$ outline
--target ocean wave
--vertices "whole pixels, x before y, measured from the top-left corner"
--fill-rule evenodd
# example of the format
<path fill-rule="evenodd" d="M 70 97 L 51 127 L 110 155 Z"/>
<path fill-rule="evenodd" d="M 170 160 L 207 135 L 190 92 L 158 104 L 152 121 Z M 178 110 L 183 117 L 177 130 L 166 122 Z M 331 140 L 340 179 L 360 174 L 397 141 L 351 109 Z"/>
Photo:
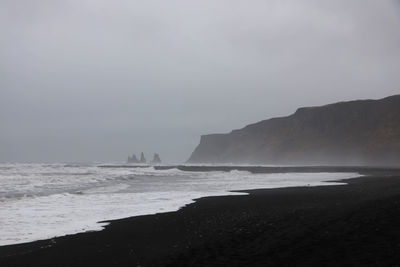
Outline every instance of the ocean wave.
<path fill-rule="evenodd" d="M 0 169 L 0 216 L 1 220 L 0 237 L 0 245 L 11 244 L 26 242 L 85 231 L 101 230 L 104 225 L 96 222 L 134 216 L 152 214 L 162 212 L 174 211 L 190 203 L 195 199 L 202 197 L 238 194 L 231 191 L 296 186 L 312 186 L 336 184 L 341 184 L 333 181 L 355 177 L 361 175 L 353 173 L 283 173 L 279 174 L 267 173 L 254 174 L 248 171 L 239 170 L 223 171 L 185 171 L 175 168 L 158 170 L 153 167 L 139 168 L 100 168 L 95 166 L 81 167 L 66 167 L 60 164 L 50 166 L 39 164 L 23 164 L 10 166 L 13 168 Z"/>

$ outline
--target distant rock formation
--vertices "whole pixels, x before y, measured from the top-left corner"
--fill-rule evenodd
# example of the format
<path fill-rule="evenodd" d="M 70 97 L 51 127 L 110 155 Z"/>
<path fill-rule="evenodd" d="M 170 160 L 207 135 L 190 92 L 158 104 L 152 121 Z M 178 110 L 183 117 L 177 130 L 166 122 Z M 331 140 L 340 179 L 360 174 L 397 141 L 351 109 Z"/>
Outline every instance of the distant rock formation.
<path fill-rule="evenodd" d="M 212 134 L 202 136 L 199 144 L 187 162 L 194 163 L 243 163 L 266 164 L 325 165 L 363 165 L 400 166 L 400 94 L 379 100 L 362 100 L 338 103 L 317 107 L 300 108 L 292 115 L 286 117 L 274 118 L 249 125 L 241 129 L 225 134 Z"/>
<path fill-rule="evenodd" d="M 139 163 L 139 160 L 137 159 L 135 154 L 131 155 L 133 156 L 128 156 L 127 163 Z"/>
<path fill-rule="evenodd" d="M 143 152 L 141 152 L 140 163 L 146 163 L 147 161 L 145 157 Z"/>
<path fill-rule="evenodd" d="M 159 154 L 155 153 L 153 157 L 153 161 L 152 159 L 151 163 L 157 164 L 161 163 L 161 160 Z"/>

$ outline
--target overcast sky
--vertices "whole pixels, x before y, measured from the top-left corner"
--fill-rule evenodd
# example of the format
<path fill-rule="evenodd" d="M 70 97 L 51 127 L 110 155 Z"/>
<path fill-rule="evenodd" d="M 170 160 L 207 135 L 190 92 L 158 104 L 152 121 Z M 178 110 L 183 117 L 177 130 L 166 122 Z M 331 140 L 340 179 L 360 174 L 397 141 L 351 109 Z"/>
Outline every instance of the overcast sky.
<path fill-rule="evenodd" d="M 225 132 L 271 117 L 289 115 L 301 106 L 319 105 L 343 100 L 380 98 L 400 92 L 400 2 L 396 0 L 218 0 L 63 0 L 0 0 L 0 162 L 94 162 L 123 162 L 129 154 L 144 151 L 149 158 L 156 151 L 167 162 L 184 162 L 198 143 L 201 134 Z"/>

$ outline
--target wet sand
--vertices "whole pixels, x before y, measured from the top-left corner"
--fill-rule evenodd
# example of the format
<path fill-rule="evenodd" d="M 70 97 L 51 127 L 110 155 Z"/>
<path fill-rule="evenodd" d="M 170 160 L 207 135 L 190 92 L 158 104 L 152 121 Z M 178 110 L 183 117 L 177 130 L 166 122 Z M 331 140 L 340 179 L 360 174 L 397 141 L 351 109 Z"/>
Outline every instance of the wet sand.
<path fill-rule="evenodd" d="M 251 194 L 245 196 L 211 197 L 200 199 L 177 212 L 135 217 L 113 221 L 103 231 L 78 234 L 25 244 L 0 247 L 0 266 L 400 266 L 400 175 L 389 171 L 380 175 L 346 180 L 347 185 L 256 190 L 247 191 Z"/>

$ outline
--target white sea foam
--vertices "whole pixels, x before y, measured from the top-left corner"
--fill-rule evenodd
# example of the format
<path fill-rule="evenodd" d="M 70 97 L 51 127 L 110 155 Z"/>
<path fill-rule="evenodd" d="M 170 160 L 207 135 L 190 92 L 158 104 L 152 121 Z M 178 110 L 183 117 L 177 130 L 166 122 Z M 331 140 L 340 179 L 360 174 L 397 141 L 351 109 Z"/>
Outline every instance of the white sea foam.
<path fill-rule="evenodd" d="M 81 232 L 101 230 L 105 223 L 97 223 L 102 221 L 163 212 L 175 211 L 201 197 L 245 194 L 230 191 L 250 189 L 298 186 L 315 186 L 337 184 L 329 181 L 355 177 L 360 175 L 355 173 L 300 173 L 254 174 L 244 171 L 237 171 L 189 172 L 176 169 L 156 170 L 152 167 L 144 168 L 99 168 L 95 166 L 68 166 L 61 164 L 0 164 L 0 245 L 21 243 Z"/>

